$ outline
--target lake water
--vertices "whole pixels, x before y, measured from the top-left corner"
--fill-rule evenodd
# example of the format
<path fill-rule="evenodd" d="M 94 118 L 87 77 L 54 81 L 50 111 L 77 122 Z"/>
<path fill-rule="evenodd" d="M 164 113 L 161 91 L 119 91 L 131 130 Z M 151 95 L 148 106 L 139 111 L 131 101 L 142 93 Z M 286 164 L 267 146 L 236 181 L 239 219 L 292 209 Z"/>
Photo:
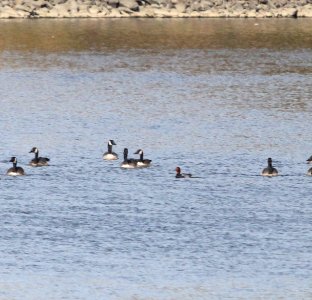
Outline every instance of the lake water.
<path fill-rule="evenodd" d="M 312 19 L 249 20 L 203 19 L 174 20 L 130 19 L 124 20 L 1 20 L 0 25 L 0 82 L 1 86 L 0 203 L 0 299 L 57 299 L 160 300 L 219 299 L 312 299 L 312 177 L 306 176 L 308 167 L 306 160 L 312 153 L 311 126 L 312 98 Z M 123 170 L 120 166 L 124 146 L 128 148 L 131 155 L 139 148 L 144 149 L 145 157 L 153 160 L 152 168 Z M 38 146 L 41 155 L 51 158 L 50 167 L 34 168 L 27 165 L 33 155 L 28 153 L 33 146 Z M 5 176 L 13 154 L 28 175 L 14 178 Z M 110 162 L 101 160 L 109 139 L 114 139 L 117 145 L 113 149 L 121 156 L 118 161 Z M 259 175 L 269 157 L 273 157 L 273 163 L 281 175 L 275 178 L 264 178 Z M 199 178 L 175 180 L 175 166 Z"/>

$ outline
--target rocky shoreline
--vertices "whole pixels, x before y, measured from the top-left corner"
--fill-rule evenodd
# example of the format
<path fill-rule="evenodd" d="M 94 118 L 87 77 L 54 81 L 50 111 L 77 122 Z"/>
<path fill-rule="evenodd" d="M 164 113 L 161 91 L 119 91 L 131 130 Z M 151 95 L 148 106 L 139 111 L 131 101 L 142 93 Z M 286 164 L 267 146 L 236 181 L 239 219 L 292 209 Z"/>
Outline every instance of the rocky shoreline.
<path fill-rule="evenodd" d="M 163 18 L 182 18 L 195 17 L 218 18 L 248 18 L 305 17 L 312 17 L 312 0 L 1 0 L 0 7 L 0 18 L 4 19 L 13 18 L 122 18 L 126 17 Z"/>

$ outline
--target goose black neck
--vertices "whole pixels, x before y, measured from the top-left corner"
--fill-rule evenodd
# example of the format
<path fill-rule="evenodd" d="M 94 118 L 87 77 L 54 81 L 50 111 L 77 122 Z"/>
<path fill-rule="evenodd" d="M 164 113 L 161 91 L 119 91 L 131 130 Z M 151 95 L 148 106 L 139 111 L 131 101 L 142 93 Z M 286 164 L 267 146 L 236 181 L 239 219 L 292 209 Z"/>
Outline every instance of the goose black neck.
<path fill-rule="evenodd" d="M 35 161 L 38 162 L 39 158 L 39 152 L 35 152 Z"/>
<path fill-rule="evenodd" d="M 110 153 L 111 155 L 112 151 L 112 145 L 108 144 L 108 153 Z"/>
<path fill-rule="evenodd" d="M 143 151 L 140 155 L 140 161 L 143 161 Z"/>
<path fill-rule="evenodd" d="M 124 150 L 124 161 L 127 161 L 128 153 L 128 151 L 126 150 Z"/>
<path fill-rule="evenodd" d="M 15 173 L 17 169 L 17 163 L 15 162 L 13 162 L 13 169 Z"/>

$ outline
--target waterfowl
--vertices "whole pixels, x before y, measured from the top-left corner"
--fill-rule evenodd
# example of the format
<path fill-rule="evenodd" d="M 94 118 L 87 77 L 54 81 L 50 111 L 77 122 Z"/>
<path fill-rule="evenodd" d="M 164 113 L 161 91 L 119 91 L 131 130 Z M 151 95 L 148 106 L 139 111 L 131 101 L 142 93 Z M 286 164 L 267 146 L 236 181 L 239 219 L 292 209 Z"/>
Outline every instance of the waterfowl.
<path fill-rule="evenodd" d="M 312 163 L 312 155 L 306 160 L 308 164 Z"/>
<path fill-rule="evenodd" d="M 312 167 L 307 171 L 307 175 L 312 176 Z"/>
<path fill-rule="evenodd" d="M 10 176 L 16 176 L 25 175 L 25 173 L 22 167 L 17 167 L 17 161 L 16 157 L 11 157 L 10 162 L 14 163 L 13 164 L 13 167 L 12 167 L 8 169 L 6 174 Z"/>
<path fill-rule="evenodd" d="M 262 172 L 262 176 L 277 176 L 278 174 L 278 173 L 277 169 L 272 166 L 272 158 L 268 158 L 268 167 L 264 168 Z"/>
<path fill-rule="evenodd" d="M 116 160 L 118 159 L 118 155 L 114 152 L 112 150 L 112 146 L 117 144 L 113 141 L 115 140 L 109 140 L 108 143 L 108 151 L 103 154 L 103 159 L 106 160 Z"/>
<path fill-rule="evenodd" d="M 186 173 L 181 173 L 181 169 L 180 167 L 176 167 L 176 176 L 174 177 L 179 178 L 191 178 L 192 176 L 192 174 Z"/>
<path fill-rule="evenodd" d="M 48 166 L 49 164 L 47 163 L 51 160 L 49 158 L 43 157 L 39 157 L 39 149 L 37 147 L 33 147 L 30 151 L 29 153 L 35 153 L 35 158 L 32 159 L 29 164 L 32 166 L 37 166 L 35 167 L 44 166 Z"/>
<path fill-rule="evenodd" d="M 140 167 L 149 167 L 151 164 L 152 160 L 148 159 L 144 159 L 144 154 L 142 149 L 138 149 L 134 154 L 139 154 L 140 156 L 140 157 L 137 162 L 137 166 Z"/>
<path fill-rule="evenodd" d="M 128 159 L 128 149 L 126 148 L 124 148 L 124 160 L 121 164 L 121 168 L 131 168 L 129 169 L 137 168 L 137 164 L 138 160 L 132 158 Z"/>

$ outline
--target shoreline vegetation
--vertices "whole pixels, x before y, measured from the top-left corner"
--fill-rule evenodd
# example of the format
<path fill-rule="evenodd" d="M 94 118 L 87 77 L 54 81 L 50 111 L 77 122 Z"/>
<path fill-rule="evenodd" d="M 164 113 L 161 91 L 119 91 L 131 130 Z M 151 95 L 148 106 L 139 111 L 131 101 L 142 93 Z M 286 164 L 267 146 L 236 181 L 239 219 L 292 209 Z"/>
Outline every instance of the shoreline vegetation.
<path fill-rule="evenodd" d="M 297 18 L 312 17 L 312 0 L 0 0 L 0 19 L 21 18 L 127 18 L 131 17 L 142 18 L 212 18 Z"/>

